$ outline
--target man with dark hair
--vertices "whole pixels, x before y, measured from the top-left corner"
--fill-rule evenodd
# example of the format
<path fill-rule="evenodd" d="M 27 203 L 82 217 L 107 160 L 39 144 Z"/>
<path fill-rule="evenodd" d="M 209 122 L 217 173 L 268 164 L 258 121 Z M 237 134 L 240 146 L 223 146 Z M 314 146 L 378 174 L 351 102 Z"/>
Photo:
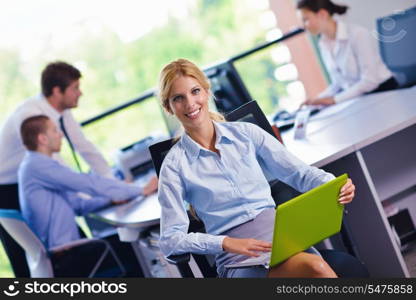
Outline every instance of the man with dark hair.
<path fill-rule="evenodd" d="M 112 170 L 100 152 L 83 134 L 80 125 L 76 122 L 71 113 L 71 109 L 77 107 L 79 98 L 82 94 L 80 87 L 81 74 L 78 69 L 65 62 L 54 62 L 47 65 L 42 74 L 41 82 L 42 94 L 22 102 L 17 108 L 7 119 L 0 130 L 0 208 L 13 209 L 19 209 L 17 172 L 19 165 L 23 158 L 25 151 L 20 134 L 20 127 L 23 120 L 36 115 L 45 115 L 62 130 L 72 151 L 75 161 L 80 169 L 75 151 L 79 153 L 89 165 L 94 173 L 108 177 L 113 177 Z M 23 250 L 8 234 L 0 224 L 0 236 L 16 277 L 27 277 L 29 274 Z M 54 153 L 53 158 L 61 162 L 62 160 L 58 153 Z"/>
<path fill-rule="evenodd" d="M 48 97 L 52 95 L 54 87 L 59 87 L 61 91 L 64 91 L 73 81 L 81 78 L 81 74 L 78 69 L 64 62 L 56 62 L 48 65 L 43 71 L 41 77 L 41 82 L 42 92 L 45 97 Z"/>
<path fill-rule="evenodd" d="M 41 133 L 45 133 L 47 129 L 47 123 L 49 120 L 48 116 L 40 115 L 38 116 L 30 117 L 23 122 L 21 128 L 21 133 L 22 141 L 26 148 L 30 151 L 36 151 L 38 147 L 38 137 Z M 59 148 L 58 151 L 53 152 L 59 152 Z"/>
<path fill-rule="evenodd" d="M 23 121 L 21 128 L 22 141 L 28 150 L 18 170 L 19 194 L 19 201 L 23 216 L 30 227 L 48 249 L 60 246 L 81 238 L 75 219 L 75 215 L 83 215 L 107 205 L 122 203 L 129 199 L 135 198 L 141 194 L 146 196 L 154 192 L 157 187 L 153 181 L 142 188 L 133 184 L 126 183 L 115 179 L 110 179 L 99 175 L 74 172 L 69 168 L 52 159 L 52 154 L 60 151 L 62 134 L 55 124 L 45 115 L 31 117 Z M 79 257 L 74 258 L 66 257 L 64 264 L 71 260 L 80 261 Z M 91 198 L 80 197 L 78 192 L 87 193 Z M 89 264 L 89 257 L 84 257 L 85 264 Z M 93 250 L 89 248 L 86 254 Z M 81 265 L 78 270 L 83 270 Z M 74 273 L 80 276 L 84 274 Z"/>

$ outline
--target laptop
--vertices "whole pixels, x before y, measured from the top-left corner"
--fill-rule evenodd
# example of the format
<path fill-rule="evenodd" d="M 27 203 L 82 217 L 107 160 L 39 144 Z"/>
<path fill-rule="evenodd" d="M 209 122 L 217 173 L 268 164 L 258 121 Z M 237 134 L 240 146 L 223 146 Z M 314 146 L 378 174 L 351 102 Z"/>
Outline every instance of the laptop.
<path fill-rule="evenodd" d="M 272 252 L 264 252 L 258 257 L 251 257 L 242 261 L 224 266 L 227 268 L 236 268 L 249 266 L 262 265 L 267 268 L 272 267 L 284 261 L 290 257 L 298 253 L 303 251 L 340 231 L 341 227 L 344 206 L 339 204 L 338 200 L 341 187 L 347 182 L 348 174 L 343 174 L 335 179 L 313 189 L 278 206 L 276 210 L 275 224 L 273 236 L 272 248 Z"/>

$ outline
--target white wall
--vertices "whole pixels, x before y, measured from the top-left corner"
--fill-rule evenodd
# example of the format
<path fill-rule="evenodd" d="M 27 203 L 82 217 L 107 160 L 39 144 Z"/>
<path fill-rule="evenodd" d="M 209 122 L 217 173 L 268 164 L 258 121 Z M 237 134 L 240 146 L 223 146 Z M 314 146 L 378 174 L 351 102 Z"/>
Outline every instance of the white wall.
<path fill-rule="evenodd" d="M 334 0 L 335 3 L 342 3 L 347 5 L 351 8 L 348 11 L 346 19 L 351 22 L 359 24 L 371 30 L 375 29 L 375 23 L 377 18 L 386 16 L 414 6 L 416 6 L 416 0 Z"/>
<path fill-rule="evenodd" d="M 340 4 L 344 4 L 349 6 L 347 13 L 343 18 L 348 22 L 358 24 L 365 27 L 371 31 L 376 30 L 376 19 L 382 17 L 390 15 L 412 7 L 416 6 L 416 0 L 333 0 L 334 3 Z M 376 38 L 373 42 L 378 44 Z"/>

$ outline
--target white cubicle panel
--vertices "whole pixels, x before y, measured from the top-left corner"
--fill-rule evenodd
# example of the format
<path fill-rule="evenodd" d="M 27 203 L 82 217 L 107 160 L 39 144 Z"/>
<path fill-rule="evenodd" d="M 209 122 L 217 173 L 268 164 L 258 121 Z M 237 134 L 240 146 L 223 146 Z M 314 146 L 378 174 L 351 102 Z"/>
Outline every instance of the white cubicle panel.
<path fill-rule="evenodd" d="M 416 185 L 416 125 L 412 125 L 377 142 L 366 147 L 361 151 L 365 159 L 378 192 L 381 200 L 386 200 Z"/>

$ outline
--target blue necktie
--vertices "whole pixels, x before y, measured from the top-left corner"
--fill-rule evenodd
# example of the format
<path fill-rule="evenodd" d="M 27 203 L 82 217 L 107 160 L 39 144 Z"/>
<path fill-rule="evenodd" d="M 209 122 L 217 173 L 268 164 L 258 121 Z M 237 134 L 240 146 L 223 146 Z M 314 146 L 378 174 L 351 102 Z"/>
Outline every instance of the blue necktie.
<path fill-rule="evenodd" d="M 76 163 L 78 169 L 82 174 L 82 170 L 76 154 L 75 151 L 74 147 L 72 143 L 66 130 L 64 124 L 63 116 L 62 115 L 59 119 L 59 121 L 60 127 L 68 142 L 72 153 L 72 155 Z"/>

